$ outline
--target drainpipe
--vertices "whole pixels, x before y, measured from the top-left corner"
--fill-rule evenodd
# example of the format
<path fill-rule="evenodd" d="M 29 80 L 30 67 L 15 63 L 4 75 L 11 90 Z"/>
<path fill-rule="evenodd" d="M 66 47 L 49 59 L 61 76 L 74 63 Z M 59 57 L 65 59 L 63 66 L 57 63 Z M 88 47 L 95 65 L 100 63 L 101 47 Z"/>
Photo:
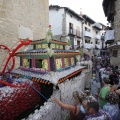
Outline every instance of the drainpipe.
<path fill-rule="evenodd" d="M 82 22 L 82 48 L 84 48 L 84 27 L 83 29 L 84 19 Z"/>

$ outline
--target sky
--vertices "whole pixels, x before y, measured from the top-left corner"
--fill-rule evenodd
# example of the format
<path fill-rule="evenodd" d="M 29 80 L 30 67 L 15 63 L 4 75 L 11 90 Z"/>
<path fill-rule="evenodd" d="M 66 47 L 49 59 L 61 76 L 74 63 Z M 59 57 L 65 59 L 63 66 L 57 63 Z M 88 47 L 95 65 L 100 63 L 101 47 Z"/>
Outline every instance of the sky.
<path fill-rule="evenodd" d="M 106 19 L 107 19 L 104 14 L 102 6 L 102 1 L 104 0 L 49 0 L 49 5 L 58 5 L 62 7 L 68 7 L 72 10 L 78 14 L 80 14 L 80 10 L 82 10 L 82 13 L 85 14 L 95 21 L 98 22 L 103 23 L 101 24 L 107 25 L 107 23 L 108 23 Z"/>

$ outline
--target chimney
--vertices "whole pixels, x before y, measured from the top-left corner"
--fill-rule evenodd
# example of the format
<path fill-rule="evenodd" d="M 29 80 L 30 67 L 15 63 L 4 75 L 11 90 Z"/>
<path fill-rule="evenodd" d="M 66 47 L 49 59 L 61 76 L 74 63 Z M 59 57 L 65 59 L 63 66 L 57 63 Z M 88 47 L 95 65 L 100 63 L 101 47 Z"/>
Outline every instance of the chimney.
<path fill-rule="evenodd" d="M 80 9 L 80 17 L 82 17 L 83 16 L 82 9 L 81 7 Z"/>

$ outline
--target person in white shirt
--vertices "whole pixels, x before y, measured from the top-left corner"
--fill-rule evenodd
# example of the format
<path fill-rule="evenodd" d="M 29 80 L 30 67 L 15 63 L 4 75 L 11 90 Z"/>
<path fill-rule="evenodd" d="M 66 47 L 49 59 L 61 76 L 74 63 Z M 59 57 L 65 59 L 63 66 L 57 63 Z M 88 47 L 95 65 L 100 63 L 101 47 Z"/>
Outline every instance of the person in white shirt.
<path fill-rule="evenodd" d="M 101 66 L 101 68 L 99 70 L 100 75 L 102 76 L 103 72 L 104 74 L 105 67 Z"/>

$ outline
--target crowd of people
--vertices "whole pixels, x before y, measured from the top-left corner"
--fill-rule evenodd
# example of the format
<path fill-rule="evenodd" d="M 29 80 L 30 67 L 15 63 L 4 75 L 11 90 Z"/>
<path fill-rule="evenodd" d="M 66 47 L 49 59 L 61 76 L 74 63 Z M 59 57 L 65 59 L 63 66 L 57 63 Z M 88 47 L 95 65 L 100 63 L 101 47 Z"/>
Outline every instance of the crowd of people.
<path fill-rule="evenodd" d="M 114 120 L 119 120 L 120 114 L 119 116 L 120 112 L 120 84 L 119 79 L 120 81 L 120 71 L 117 66 L 114 66 L 110 65 L 110 61 L 109 57 L 105 56 L 107 57 L 95 58 L 93 60 L 93 73 L 94 79 L 92 79 L 92 83 L 96 82 L 100 85 L 97 85 L 97 93 L 93 95 L 97 98 L 97 99 L 99 103 L 101 109 L 102 109 L 108 113 L 111 117 Z"/>
<path fill-rule="evenodd" d="M 85 90 L 83 93 L 82 91 L 78 93 L 77 91 L 73 93 L 73 97 L 75 100 L 75 104 L 66 104 L 62 102 L 58 99 L 57 98 L 53 98 L 53 100 L 57 102 L 59 106 L 70 111 L 70 116 L 69 120 L 120 120 L 120 86 L 119 82 L 120 78 L 120 72 L 118 68 L 110 65 L 109 58 L 107 57 L 101 57 L 99 58 L 95 57 L 97 58 L 92 58 L 93 64 L 92 75 L 91 84 L 94 82 L 99 83 L 98 87 L 97 85 L 97 90 L 92 93 L 91 89 L 89 90 Z M 93 89 L 95 87 L 94 85 Z"/>

